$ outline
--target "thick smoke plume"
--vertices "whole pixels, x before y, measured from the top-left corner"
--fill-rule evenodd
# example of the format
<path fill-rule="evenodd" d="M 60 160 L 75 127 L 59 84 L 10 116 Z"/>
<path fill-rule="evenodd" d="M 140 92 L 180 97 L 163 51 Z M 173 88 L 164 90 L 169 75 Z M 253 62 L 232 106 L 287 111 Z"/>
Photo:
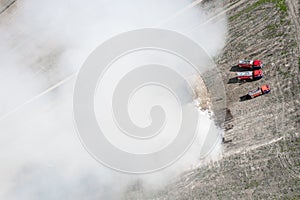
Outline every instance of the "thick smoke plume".
<path fill-rule="evenodd" d="M 126 175 L 115 172 L 99 164 L 84 150 L 76 134 L 74 127 L 72 112 L 72 94 L 76 74 L 84 61 L 93 50 L 104 41 L 117 34 L 139 28 L 158 27 L 177 31 L 190 37 L 200 44 L 208 53 L 211 57 L 215 57 L 221 53 L 226 37 L 226 15 L 211 20 L 215 13 L 222 12 L 222 7 L 207 4 L 205 9 L 199 5 L 193 6 L 193 1 L 183 0 L 93 0 L 88 1 L 80 0 L 47 0 L 41 1 L 24 0 L 16 2 L 0 15 L 0 56 L 1 60 L 0 73 L 0 154 L 1 161 L 0 168 L 0 199 L 121 199 L 124 194 L 137 180 L 141 181 L 146 190 L 164 186 L 175 176 L 199 165 L 199 150 L 198 146 L 201 142 L 201 133 L 209 127 L 204 127 L 199 130 L 199 138 L 183 158 L 173 166 L 157 173 L 141 176 Z M 221 145 L 219 144 L 206 160 L 215 159 L 221 151 Z M 202 122 L 209 124 L 213 123 L 204 111 Z"/>

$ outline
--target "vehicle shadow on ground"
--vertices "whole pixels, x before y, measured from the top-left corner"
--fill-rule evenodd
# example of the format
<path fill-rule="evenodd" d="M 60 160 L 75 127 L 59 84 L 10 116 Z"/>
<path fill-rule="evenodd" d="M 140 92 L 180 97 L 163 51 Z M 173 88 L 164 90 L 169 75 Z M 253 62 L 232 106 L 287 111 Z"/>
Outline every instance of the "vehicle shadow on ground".
<path fill-rule="evenodd" d="M 233 78 L 231 78 L 229 79 L 227 84 L 239 83 L 239 80 L 235 77 Z"/>
<path fill-rule="evenodd" d="M 227 84 L 231 84 L 238 83 L 241 85 L 248 82 L 252 82 L 260 79 L 253 79 L 245 80 L 241 80 L 241 81 L 237 79 L 239 78 L 235 77 L 234 78 L 230 78 L 228 82 L 227 83 Z"/>
<path fill-rule="evenodd" d="M 245 95 L 240 97 L 240 101 L 246 101 L 251 99 L 252 98 L 248 95 Z"/>
<path fill-rule="evenodd" d="M 232 66 L 230 70 L 232 72 L 236 72 L 249 71 L 249 69 L 245 69 L 240 67 L 236 65 L 234 66 Z"/>

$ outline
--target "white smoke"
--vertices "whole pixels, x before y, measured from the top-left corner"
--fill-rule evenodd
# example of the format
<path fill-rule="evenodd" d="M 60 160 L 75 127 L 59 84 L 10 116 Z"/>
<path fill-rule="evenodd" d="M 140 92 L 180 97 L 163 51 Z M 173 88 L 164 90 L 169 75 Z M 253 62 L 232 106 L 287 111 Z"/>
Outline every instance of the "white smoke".
<path fill-rule="evenodd" d="M 74 129 L 72 110 L 72 94 L 75 78 L 65 79 L 76 73 L 89 54 L 104 41 L 113 36 L 123 32 L 135 29 L 149 27 L 159 27 L 178 31 L 190 37 L 200 44 L 212 57 L 217 56 L 222 50 L 227 32 L 225 15 L 217 20 L 206 21 L 216 12 L 221 12 L 222 8 L 215 8 L 209 11 L 197 6 L 180 13 L 180 11 L 193 2 L 184 0 L 92 0 L 88 1 L 78 0 L 46 0 L 40 1 L 24 0 L 15 2 L 10 8 L 0 15 L 0 56 L 1 60 L 0 73 L 0 174 L 0 199 L 120 199 L 127 188 L 134 180 L 140 179 L 145 182 L 145 187 L 161 186 L 184 171 L 198 166 L 199 149 L 196 145 L 201 143 L 201 137 L 183 158 L 176 165 L 157 173 L 138 177 L 117 173 L 102 166 L 92 158 L 81 145 Z M 214 160 L 220 151 L 220 144 L 210 156 Z M 63 84 L 38 96 L 49 88 L 64 80 Z M 208 118 L 203 116 L 204 123 L 214 123 Z"/>

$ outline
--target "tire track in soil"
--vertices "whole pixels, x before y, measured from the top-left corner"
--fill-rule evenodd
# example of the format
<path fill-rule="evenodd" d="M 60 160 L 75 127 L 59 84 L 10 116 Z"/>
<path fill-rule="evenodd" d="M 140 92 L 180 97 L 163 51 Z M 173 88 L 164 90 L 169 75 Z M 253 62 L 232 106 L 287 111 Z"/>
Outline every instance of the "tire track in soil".
<path fill-rule="evenodd" d="M 286 0 L 286 2 L 289 8 L 289 13 L 292 20 L 294 24 L 297 31 L 297 35 L 296 33 L 298 45 L 298 46 L 300 50 L 300 12 L 299 14 L 300 9 L 300 5 L 299 0 L 297 3 L 296 0 Z"/>
<path fill-rule="evenodd" d="M 1 0 L 0 3 L 0 15 L 3 13 L 13 5 L 17 0 Z"/>
<path fill-rule="evenodd" d="M 224 144 L 224 153 L 223 157 L 209 165 L 187 173 L 163 190 L 144 195 L 142 199 L 193 199 L 235 199 L 239 198 L 258 199 L 293 197 L 300 195 L 300 180 L 297 172 L 300 161 L 298 157 L 300 152 L 299 143 L 299 121 L 297 124 L 300 94 L 299 89 L 299 69 L 298 65 L 299 49 L 297 43 L 297 30 L 290 25 L 291 18 L 288 14 L 281 11 L 272 3 L 264 3 L 255 8 L 248 13 L 243 13 L 235 19 L 229 21 L 229 34 L 228 41 L 224 49 L 224 53 L 220 58 L 218 62 L 228 96 L 228 112 L 231 116 L 227 117 L 227 121 L 224 126 L 228 128 L 224 136 L 233 141 Z M 266 65 L 264 69 L 265 78 L 260 80 L 243 84 L 227 84 L 228 79 L 234 75 L 229 69 L 241 58 L 262 59 Z M 270 94 L 251 100 L 239 103 L 239 97 L 264 83 L 270 84 L 272 90 Z M 244 2 L 228 12 L 229 17 L 235 16 L 241 11 L 254 4 L 258 0 Z M 234 1 L 226 1 L 228 5 Z"/>
<path fill-rule="evenodd" d="M 296 156 L 290 156 L 289 146 L 293 145 L 295 145 L 291 143 L 292 140 L 292 143 L 295 137 L 293 133 L 288 140 L 284 140 L 284 142 L 282 145 L 278 144 L 277 146 L 278 152 L 279 150 L 278 158 L 282 167 L 290 173 L 292 177 L 300 178 L 300 168 L 295 166 L 299 165 L 300 161 L 296 162 L 294 161 L 295 157 Z M 288 8 L 288 13 L 293 24 L 295 26 L 297 43 L 298 44 L 298 48 L 300 51 L 300 13 L 299 15 L 300 5 L 298 1 L 298 6 L 296 0 L 286 0 L 286 1 Z M 299 100 L 298 102 L 297 100 L 293 102 L 295 107 L 296 108 L 299 108 Z M 296 118 L 299 118 L 299 114 L 298 109 L 296 109 L 296 114 L 298 115 Z M 290 86 L 295 84 L 294 80 L 293 82 L 288 82 Z M 298 126 L 298 130 L 297 127 L 297 123 L 295 126 L 296 130 L 295 131 L 299 130 L 299 123 Z M 299 64 L 298 68 L 300 69 L 300 57 L 298 65 Z M 298 83 L 299 85 L 299 80 L 298 78 L 296 84 Z M 287 91 L 282 91 L 283 94 Z"/>

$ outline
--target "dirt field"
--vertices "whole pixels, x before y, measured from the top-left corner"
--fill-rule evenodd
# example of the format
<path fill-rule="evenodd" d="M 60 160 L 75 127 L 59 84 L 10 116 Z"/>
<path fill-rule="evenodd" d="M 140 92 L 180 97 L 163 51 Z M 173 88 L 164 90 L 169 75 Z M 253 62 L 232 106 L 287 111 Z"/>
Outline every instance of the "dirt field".
<path fill-rule="evenodd" d="M 248 199 L 300 199 L 300 134 L 299 130 L 300 84 L 299 80 L 300 60 L 299 52 L 300 48 L 300 30 L 299 26 L 300 14 L 300 1 L 292 0 L 254 0 L 250 1 L 242 0 L 228 0 L 224 2 L 229 20 L 229 35 L 223 55 L 217 61 L 226 88 L 227 98 L 227 104 L 224 141 L 224 154 L 220 160 L 210 165 L 186 174 L 169 186 L 161 191 L 145 194 L 140 187 L 129 193 L 126 199 Z M 236 65 L 237 61 L 246 58 L 263 60 L 266 65 L 264 69 L 265 77 L 258 81 L 239 83 L 229 80 L 235 77 Z M 240 101 L 240 97 L 264 83 L 270 84 L 272 90 L 270 94 L 252 100 Z"/>
<path fill-rule="evenodd" d="M 299 79 L 300 61 L 300 0 L 224 0 L 225 9 L 227 13 L 229 26 L 229 34 L 223 54 L 216 60 L 226 89 L 227 97 L 226 122 L 222 125 L 225 129 L 224 142 L 224 153 L 219 161 L 193 171 L 188 172 L 168 186 L 160 191 L 144 191 L 142 183 L 129 187 L 124 199 L 204 199 L 300 199 L 300 118 L 299 114 L 300 100 L 300 83 Z M 264 69 L 265 78 L 257 81 L 240 83 L 232 81 L 235 75 L 237 61 L 245 58 L 263 60 L 266 65 Z M 271 93 L 252 100 L 240 101 L 240 97 L 264 83 L 271 85 Z M 0 0 L 0 15 L 10 6 L 14 3 L 14 0 Z"/>

